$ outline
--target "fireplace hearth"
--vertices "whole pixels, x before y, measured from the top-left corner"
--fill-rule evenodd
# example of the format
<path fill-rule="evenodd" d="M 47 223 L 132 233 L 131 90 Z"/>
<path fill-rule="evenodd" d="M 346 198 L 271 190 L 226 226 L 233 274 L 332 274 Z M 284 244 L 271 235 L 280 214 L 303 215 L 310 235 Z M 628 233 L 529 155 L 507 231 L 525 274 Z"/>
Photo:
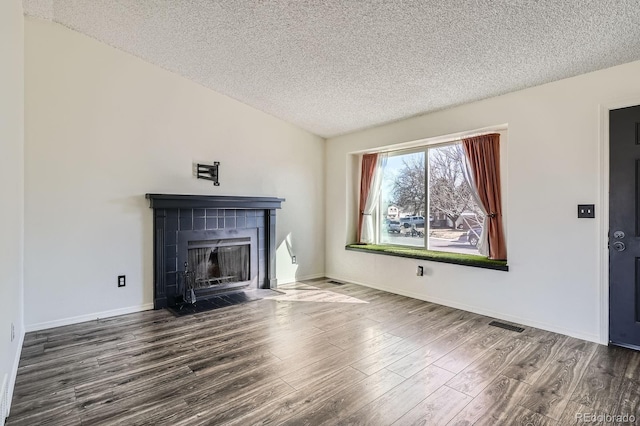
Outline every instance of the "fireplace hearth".
<path fill-rule="evenodd" d="M 275 289 L 277 285 L 275 270 L 275 241 L 276 213 L 284 199 L 271 197 L 203 196 L 199 195 L 147 194 L 154 217 L 154 308 L 174 307 L 241 290 L 264 289 Z"/>

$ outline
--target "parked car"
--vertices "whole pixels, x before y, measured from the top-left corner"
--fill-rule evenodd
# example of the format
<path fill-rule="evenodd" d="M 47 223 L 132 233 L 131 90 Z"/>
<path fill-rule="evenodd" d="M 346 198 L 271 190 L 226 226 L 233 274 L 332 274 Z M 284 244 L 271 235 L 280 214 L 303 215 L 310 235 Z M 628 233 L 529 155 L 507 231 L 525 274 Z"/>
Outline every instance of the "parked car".
<path fill-rule="evenodd" d="M 401 224 L 399 221 L 395 220 L 389 220 L 387 223 L 387 232 L 390 233 L 400 233 L 401 231 Z"/>
<path fill-rule="evenodd" d="M 410 217 L 405 217 L 400 219 L 400 222 L 404 228 L 412 228 L 410 227 L 424 228 L 425 224 L 425 218 L 422 216 L 408 216 Z"/>
<path fill-rule="evenodd" d="M 483 227 L 473 227 L 468 230 L 467 235 L 467 240 L 470 245 L 474 247 L 477 247 Z"/>

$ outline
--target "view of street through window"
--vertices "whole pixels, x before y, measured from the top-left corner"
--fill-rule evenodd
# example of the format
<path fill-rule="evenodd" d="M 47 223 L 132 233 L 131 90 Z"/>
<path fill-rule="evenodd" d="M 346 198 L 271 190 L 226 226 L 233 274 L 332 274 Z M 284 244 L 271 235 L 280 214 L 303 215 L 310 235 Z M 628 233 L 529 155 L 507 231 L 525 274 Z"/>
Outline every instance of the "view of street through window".
<path fill-rule="evenodd" d="M 449 144 L 421 148 L 416 150 L 390 153 L 383 174 L 380 201 L 380 210 L 381 214 L 379 240 L 380 244 L 391 244 L 426 248 L 432 250 L 471 254 L 479 254 L 477 246 L 482 229 L 484 215 L 475 199 L 465 175 L 464 154 L 460 143 Z"/>

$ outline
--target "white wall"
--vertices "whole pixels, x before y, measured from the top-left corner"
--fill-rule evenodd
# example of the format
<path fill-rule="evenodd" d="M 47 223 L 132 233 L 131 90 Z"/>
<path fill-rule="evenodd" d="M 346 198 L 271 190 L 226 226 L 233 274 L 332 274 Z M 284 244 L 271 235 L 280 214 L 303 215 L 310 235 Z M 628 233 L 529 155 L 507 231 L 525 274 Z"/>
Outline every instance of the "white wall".
<path fill-rule="evenodd" d="M 600 261 L 605 242 L 601 235 L 607 227 L 603 220 L 605 206 L 599 205 L 601 184 L 607 171 L 600 167 L 601 154 L 601 105 L 635 98 L 640 104 L 640 61 L 565 80 L 331 139 L 327 141 L 326 210 L 332 224 L 326 228 L 327 258 L 326 270 L 329 277 L 358 282 L 378 288 L 604 343 L 607 336 L 602 332 L 600 303 L 602 299 L 600 280 L 601 268 L 609 268 Z M 508 123 L 507 155 L 502 164 L 505 176 L 504 193 L 508 218 L 507 231 L 509 273 L 462 266 L 391 257 L 344 250 L 345 235 L 354 235 L 351 223 L 354 216 L 354 170 L 350 152 L 487 127 Z M 576 219 L 578 203 L 596 203 L 596 219 Z M 416 277 L 415 270 L 419 263 L 427 268 L 426 277 Z"/>
<path fill-rule="evenodd" d="M 24 333 L 23 322 L 23 264 L 24 242 L 23 224 L 24 204 L 24 65 L 24 24 L 21 0 L 0 0 L 0 201 L 0 288 L 0 382 L 6 373 L 11 379 L 10 390 L 13 387 Z M 15 339 L 11 342 L 11 323 L 15 324 Z"/>
<path fill-rule="evenodd" d="M 278 214 L 278 237 L 277 275 L 280 283 L 324 274 L 324 140 L 298 128 L 97 41 L 53 23 L 27 18 L 25 25 L 26 126 L 25 215 L 25 321 L 29 330 L 148 307 L 152 300 L 152 211 L 144 197 L 144 193 L 188 193 L 192 194 L 277 196 L 287 198 Z M 192 162 L 221 161 L 220 188 L 192 176 Z M 116 276 L 127 275 L 127 287 L 117 289 Z M 299 265 L 292 265 L 286 238 Z"/>

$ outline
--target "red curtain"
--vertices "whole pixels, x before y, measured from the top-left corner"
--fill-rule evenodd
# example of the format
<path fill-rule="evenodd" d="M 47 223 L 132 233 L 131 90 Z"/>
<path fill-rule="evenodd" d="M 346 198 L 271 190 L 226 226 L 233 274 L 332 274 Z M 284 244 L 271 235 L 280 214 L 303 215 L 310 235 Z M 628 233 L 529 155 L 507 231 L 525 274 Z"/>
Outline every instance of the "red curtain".
<path fill-rule="evenodd" d="M 463 139 L 462 142 L 479 198 L 487 214 L 485 221 L 486 232 L 488 233 L 489 259 L 507 260 L 507 252 L 503 226 L 501 196 L 500 171 L 500 161 L 499 134 L 495 133 Z"/>
<path fill-rule="evenodd" d="M 357 232 L 357 241 L 361 243 L 362 225 L 364 217 L 364 211 L 367 199 L 369 195 L 378 158 L 378 153 L 372 154 L 364 154 L 362 158 L 362 164 L 360 188 L 358 225 Z"/>

